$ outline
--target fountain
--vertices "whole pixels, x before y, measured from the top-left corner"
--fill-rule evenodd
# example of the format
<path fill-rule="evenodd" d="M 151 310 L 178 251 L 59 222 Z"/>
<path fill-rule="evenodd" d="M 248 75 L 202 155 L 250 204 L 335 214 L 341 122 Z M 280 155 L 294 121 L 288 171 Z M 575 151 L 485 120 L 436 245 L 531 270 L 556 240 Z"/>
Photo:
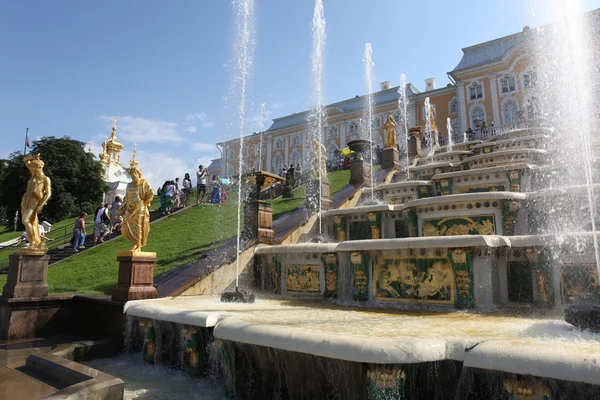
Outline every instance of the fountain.
<path fill-rule="evenodd" d="M 453 131 L 450 118 L 447 118 L 446 123 L 447 121 L 446 125 L 448 138 L 448 143 L 447 148 L 448 146 L 448 151 L 452 151 L 454 143 L 453 142 Z"/>
<path fill-rule="evenodd" d="M 398 89 L 399 96 L 398 101 L 399 115 L 400 117 L 398 123 L 402 130 L 402 136 L 397 138 L 396 142 L 400 144 L 400 148 L 404 154 L 402 170 L 406 171 L 406 178 L 409 179 L 409 154 L 408 147 L 409 137 L 408 128 L 409 124 L 408 117 L 408 98 L 406 88 L 407 83 L 405 74 L 401 74 L 400 85 Z"/>
<path fill-rule="evenodd" d="M 226 395 L 239 398 L 347 398 L 351 399 L 528 398 L 598 398 L 600 394 L 600 334 L 579 331 L 557 316 L 564 308 L 582 301 L 595 304 L 599 301 L 596 222 L 597 182 L 593 178 L 590 125 L 583 126 L 578 148 L 569 137 L 575 124 L 548 117 L 539 124 L 512 124 L 496 129 L 491 137 L 439 146 L 428 100 L 425 113 L 429 152 L 424 156 L 421 151 L 421 127 L 408 127 L 405 100 L 401 101 L 401 126 L 407 137 L 407 171 L 391 169 L 381 183 L 355 195 L 362 197 L 350 206 L 320 211 L 318 229 L 312 231 L 328 239 L 323 242 L 300 241 L 253 247 L 251 280 L 258 295 L 254 304 L 225 304 L 212 298 L 191 296 L 127 302 L 126 313 L 133 330 L 145 345 L 142 351 L 150 361 L 169 357 L 155 355 L 160 341 L 161 352 L 175 351 L 195 356 L 175 356 L 199 374 L 209 374 L 208 360 L 216 360 L 225 380 Z M 314 170 L 323 178 L 320 155 L 323 118 L 319 94 L 312 121 Z M 361 139 L 347 143 L 359 155 L 372 148 L 372 141 Z M 589 308 L 569 320 L 593 329 Z M 322 2 L 316 1 L 316 26 L 324 27 Z M 183 335 L 188 339 L 180 347 L 164 345 Z M 320 52 L 313 70 L 320 80 Z M 360 164 L 360 183 L 367 181 L 361 159 Z M 579 149 L 580 159 L 565 152 Z"/>
<path fill-rule="evenodd" d="M 373 149 L 373 137 L 372 133 L 373 129 L 373 98 L 372 71 L 374 64 L 372 60 L 372 49 L 370 43 L 366 43 L 364 53 L 363 62 L 365 70 L 365 80 L 367 92 L 365 109 L 367 118 L 366 125 L 368 131 L 369 153 L 368 161 L 369 159 L 370 179 L 371 199 L 374 200 L 374 190 L 373 167 L 374 150 Z"/>

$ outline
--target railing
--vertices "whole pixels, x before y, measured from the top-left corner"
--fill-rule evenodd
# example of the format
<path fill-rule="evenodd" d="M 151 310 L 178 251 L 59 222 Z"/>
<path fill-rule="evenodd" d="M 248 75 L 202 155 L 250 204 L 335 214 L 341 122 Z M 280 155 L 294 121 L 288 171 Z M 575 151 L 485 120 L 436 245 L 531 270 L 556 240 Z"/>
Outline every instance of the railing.
<path fill-rule="evenodd" d="M 511 124 L 507 124 L 499 126 L 480 128 L 467 133 L 467 141 L 480 140 L 487 140 L 502 134 L 522 129 L 541 127 L 543 126 L 542 120 L 538 119 L 534 120 L 530 120 Z M 464 141 L 465 135 L 455 135 L 452 136 L 454 144 L 458 144 Z M 439 142 L 440 146 L 448 146 L 448 137 L 439 135 Z"/>

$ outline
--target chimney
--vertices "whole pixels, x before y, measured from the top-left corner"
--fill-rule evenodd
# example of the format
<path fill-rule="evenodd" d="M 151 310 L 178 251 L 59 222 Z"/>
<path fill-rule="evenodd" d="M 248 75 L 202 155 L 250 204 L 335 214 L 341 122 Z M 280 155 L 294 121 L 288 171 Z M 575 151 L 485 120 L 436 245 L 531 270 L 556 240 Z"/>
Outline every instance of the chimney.
<path fill-rule="evenodd" d="M 382 92 L 384 90 L 390 89 L 392 86 L 392 82 L 390 81 L 385 81 L 380 84 Z"/>
<path fill-rule="evenodd" d="M 435 78 L 429 78 L 425 80 L 425 91 L 435 90 L 436 88 L 436 82 Z"/>

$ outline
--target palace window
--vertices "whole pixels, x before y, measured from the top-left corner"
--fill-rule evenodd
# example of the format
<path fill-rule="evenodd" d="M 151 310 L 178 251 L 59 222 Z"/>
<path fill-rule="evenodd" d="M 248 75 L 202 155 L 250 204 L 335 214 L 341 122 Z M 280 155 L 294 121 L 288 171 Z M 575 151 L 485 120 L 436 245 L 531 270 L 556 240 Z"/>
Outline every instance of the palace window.
<path fill-rule="evenodd" d="M 282 149 L 283 147 L 283 140 L 281 139 L 277 139 L 275 143 L 275 149 Z"/>
<path fill-rule="evenodd" d="M 450 113 L 458 113 L 458 101 L 455 97 L 451 102 L 450 105 Z"/>
<path fill-rule="evenodd" d="M 332 139 L 337 137 L 337 127 L 333 126 L 329 128 L 328 133 L 328 138 Z"/>
<path fill-rule="evenodd" d="M 510 100 L 506 102 L 505 102 L 503 106 L 504 123 L 507 124 L 515 123 L 519 122 L 518 109 L 517 105 L 514 101 Z"/>
<path fill-rule="evenodd" d="M 242 150 L 242 155 L 243 157 L 247 157 L 248 155 L 248 150 L 245 146 Z"/>
<path fill-rule="evenodd" d="M 273 158 L 273 172 L 277 174 L 278 174 L 282 171 L 283 167 L 283 157 L 280 155 L 278 155 Z"/>
<path fill-rule="evenodd" d="M 479 99 L 483 97 L 483 88 L 481 84 L 477 83 L 473 83 L 469 88 L 469 90 L 470 100 L 474 100 Z"/>
<path fill-rule="evenodd" d="M 381 125 L 381 121 L 380 116 L 374 116 L 373 119 L 373 128 L 379 128 Z"/>
<path fill-rule="evenodd" d="M 534 119 L 540 116 L 540 111 L 538 98 L 532 97 L 527 100 L 527 118 L 530 119 Z"/>
<path fill-rule="evenodd" d="M 254 154 L 255 156 L 259 156 L 261 151 L 260 150 L 261 147 L 260 144 L 256 144 L 254 147 Z"/>
<path fill-rule="evenodd" d="M 349 126 L 349 133 L 354 133 L 358 132 L 358 124 L 356 122 L 352 122 Z"/>
<path fill-rule="evenodd" d="M 299 152 L 297 150 L 290 155 L 290 162 L 296 169 L 297 165 L 301 163 L 301 156 Z"/>
<path fill-rule="evenodd" d="M 512 76 L 506 75 L 502 80 L 501 78 L 501 83 L 502 93 L 505 93 L 514 92 L 516 89 L 514 76 Z"/>
<path fill-rule="evenodd" d="M 234 154 L 233 150 L 229 150 L 228 155 L 228 159 L 234 159 Z"/>
<path fill-rule="evenodd" d="M 300 144 L 300 136 L 298 135 L 296 135 L 292 137 L 292 146 L 299 146 Z"/>
<path fill-rule="evenodd" d="M 527 90 L 527 88 L 535 87 L 537 84 L 537 75 L 536 71 L 529 71 L 523 75 L 523 80 L 524 86 Z"/>
<path fill-rule="evenodd" d="M 480 107 L 476 107 L 472 110 L 471 114 L 472 118 L 472 126 L 476 126 L 478 124 L 474 121 L 479 120 L 481 123 L 485 121 L 485 114 L 484 110 Z"/>

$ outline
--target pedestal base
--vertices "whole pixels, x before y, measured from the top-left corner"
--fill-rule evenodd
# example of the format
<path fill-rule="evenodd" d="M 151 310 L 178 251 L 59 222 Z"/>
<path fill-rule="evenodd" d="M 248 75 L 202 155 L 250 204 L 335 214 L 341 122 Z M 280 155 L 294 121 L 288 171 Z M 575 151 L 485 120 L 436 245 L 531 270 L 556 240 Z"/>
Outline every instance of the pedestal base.
<path fill-rule="evenodd" d="M 382 151 L 382 159 L 381 168 L 388 171 L 393 170 L 400 170 L 399 152 L 397 148 L 389 147 L 391 148 L 384 148 Z"/>
<path fill-rule="evenodd" d="M 133 252 L 130 251 L 118 253 L 117 259 L 119 263 L 118 283 L 112 294 L 112 301 L 125 302 L 131 300 L 151 299 L 157 297 L 157 289 L 153 286 L 154 272 L 154 268 L 156 260 L 156 253 L 150 252 Z"/>
<path fill-rule="evenodd" d="M 351 173 L 349 184 L 354 185 L 370 184 L 370 178 L 371 180 L 370 172 L 371 174 L 371 169 L 370 165 L 365 162 L 360 160 L 350 163 L 349 165 Z"/>
<path fill-rule="evenodd" d="M 321 210 L 329 210 L 331 207 L 330 182 L 322 182 L 317 180 L 313 180 L 308 182 L 307 186 L 306 199 L 306 204 L 307 208 L 312 209 L 318 209 L 320 205 Z M 319 195 L 320 197 L 320 203 L 319 200 Z"/>
<path fill-rule="evenodd" d="M 259 243 L 273 244 L 275 235 L 273 230 L 272 213 L 273 213 L 272 208 L 268 203 L 261 201 L 250 201 L 245 204 L 244 211 L 244 237 L 249 240 L 258 239 Z"/>
<path fill-rule="evenodd" d="M 46 282 L 47 276 L 48 263 L 51 257 L 47 255 L 39 255 L 23 253 L 18 253 L 10 256 L 10 261 L 7 282 L 3 289 L 2 295 L 7 298 L 20 298 L 43 297 L 48 295 L 48 286 Z"/>

